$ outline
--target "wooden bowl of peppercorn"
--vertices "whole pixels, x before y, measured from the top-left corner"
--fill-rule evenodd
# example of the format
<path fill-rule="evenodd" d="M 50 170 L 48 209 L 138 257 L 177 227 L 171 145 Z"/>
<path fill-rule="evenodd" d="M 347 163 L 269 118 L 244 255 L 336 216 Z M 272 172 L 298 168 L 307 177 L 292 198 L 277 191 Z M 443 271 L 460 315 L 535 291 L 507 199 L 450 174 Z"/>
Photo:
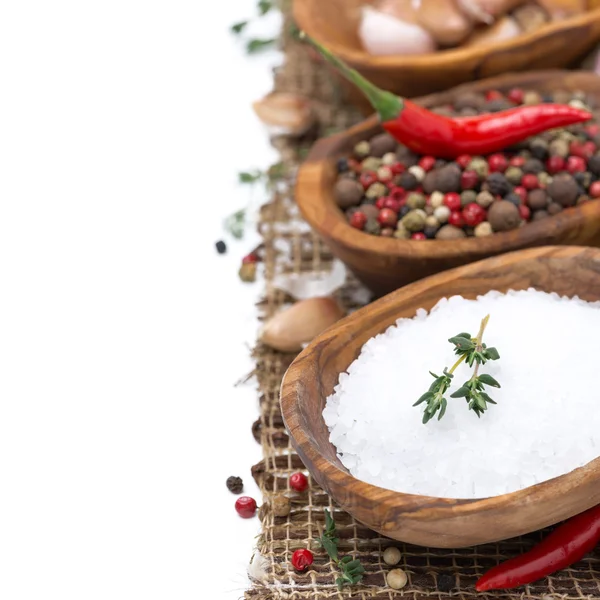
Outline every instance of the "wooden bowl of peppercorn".
<path fill-rule="evenodd" d="M 375 531 L 397 540 L 418 545 L 443 548 L 458 548 L 499 541 L 528 533 L 559 522 L 600 503 L 600 458 L 563 475 L 511 493 L 480 499 L 451 499 L 409 494 L 389 490 L 361 481 L 350 474 L 340 461 L 323 417 L 326 400 L 368 340 L 384 332 L 400 318 L 414 318 L 419 309 L 431 310 L 442 298 L 459 295 L 469 300 L 493 290 L 499 291 L 535 289 L 590 301 L 600 301 L 600 250 L 596 248 L 550 246 L 520 251 L 488 259 L 432 276 L 404 287 L 370 304 L 338 322 L 312 341 L 292 363 L 284 377 L 281 389 L 282 414 L 294 448 L 315 480 L 341 508 Z M 398 401 L 406 401 L 399 389 Z"/>
<path fill-rule="evenodd" d="M 514 250 L 543 245 L 600 245 L 600 202 L 589 201 L 579 180 L 587 182 L 589 191 L 597 199 L 599 183 L 595 183 L 600 175 L 600 136 L 595 132 L 586 143 L 593 145 L 594 158 L 564 157 L 564 168 L 553 176 L 555 182 L 543 192 L 543 184 L 536 185 L 541 191 L 526 190 L 529 211 L 536 220 L 522 224 L 508 221 L 515 216 L 506 215 L 507 223 L 501 223 L 493 230 L 514 228 L 479 237 L 461 237 L 457 239 L 400 239 L 371 234 L 351 226 L 336 196 L 339 162 L 345 160 L 359 142 L 372 139 L 383 131 L 377 118 L 373 117 L 348 130 L 317 142 L 299 171 L 296 187 L 296 200 L 304 217 L 337 257 L 341 259 L 360 280 L 377 295 L 382 295 L 414 281 L 441 271 Z M 593 73 L 562 71 L 540 71 L 530 73 L 506 75 L 460 86 L 448 91 L 416 99 L 418 103 L 429 108 L 445 106 L 491 90 L 506 94 L 513 90 L 533 90 L 543 101 L 544 95 L 559 89 L 565 94 L 574 93 L 586 96 L 590 104 L 600 105 L 600 78 Z M 506 177 L 492 172 L 485 180 L 495 184 L 490 190 L 497 196 L 505 191 Z M 542 148 L 541 160 L 535 159 L 537 165 L 545 165 L 554 159 Z M 565 195 L 554 200 L 548 195 L 559 187 L 562 181 Z M 502 211 L 489 205 L 487 211 L 498 218 Z M 565 170 L 570 160 L 578 171 L 572 175 Z M 536 205 L 541 198 L 552 214 Z M 402 155 L 403 147 L 398 147 L 396 155 Z M 490 197 L 491 205 L 501 204 Z M 519 192 L 522 185 L 510 187 Z"/>
<path fill-rule="evenodd" d="M 513 38 L 476 45 L 466 45 L 438 50 L 432 53 L 413 55 L 392 55 L 376 56 L 367 52 L 362 45 L 358 32 L 361 10 L 364 4 L 372 4 L 371 0 L 294 0 L 294 18 L 299 28 L 311 37 L 325 46 L 372 82 L 382 88 L 406 97 L 419 96 L 445 90 L 456 85 L 511 72 L 570 67 L 585 57 L 600 41 L 600 1 L 589 0 L 584 11 L 572 16 L 553 21 Z M 355 87 L 342 79 L 341 83 L 348 89 L 351 101 L 367 114 L 371 112 L 370 105 Z"/>

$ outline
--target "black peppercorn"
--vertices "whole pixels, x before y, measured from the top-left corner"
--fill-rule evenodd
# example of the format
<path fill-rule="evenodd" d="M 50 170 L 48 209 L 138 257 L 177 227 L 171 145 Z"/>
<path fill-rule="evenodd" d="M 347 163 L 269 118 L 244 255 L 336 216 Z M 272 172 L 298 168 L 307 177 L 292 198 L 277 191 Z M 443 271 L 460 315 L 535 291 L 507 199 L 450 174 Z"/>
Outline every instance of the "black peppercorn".
<path fill-rule="evenodd" d="M 451 575 L 443 573 L 445 574 L 440 574 L 437 578 L 437 590 L 441 592 L 448 592 L 452 590 L 454 586 L 454 579 Z"/>
<path fill-rule="evenodd" d="M 433 169 L 439 169 L 445 166 L 447 163 L 445 160 L 441 159 L 436 159 Z"/>
<path fill-rule="evenodd" d="M 554 102 L 553 97 L 551 94 L 546 93 L 541 95 L 541 102 L 544 103 L 552 103 Z"/>
<path fill-rule="evenodd" d="M 399 180 L 399 185 L 406 190 L 414 190 L 419 184 L 418 179 L 410 172 L 406 171 L 400 175 Z"/>
<path fill-rule="evenodd" d="M 591 183 L 591 176 L 589 172 L 578 172 L 574 174 L 574 178 L 579 185 L 584 188 L 582 193 L 586 193 L 585 190 Z"/>
<path fill-rule="evenodd" d="M 223 254 L 227 252 L 227 247 L 224 241 L 220 240 L 215 243 L 215 245 L 216 249 L 219 254 Z"/>
<path fill-rule="evenodd" d="M 499 98 L 501 99 L 496 99 L 486 102 L 484 109 L 485 112 L 499 112 L 513 107 L 514 106 L 505 99 Z"/>
<path fill-rule="evenodd" d="M 521 169 L 525 173 L 537 174 L 545 170 L 544 165 L 540 159 L 533 158 L 526 161 Z"/>
<path fill-rule="evenodd" d="M 423 229 L 423 232 L 427 239 L 434 239 L 438 230 L 439 230 L 439 227 L 429 226 L 428 226 Z"/>
<path fill-rule="evenodd" d="M 600 176 L 600 155 L 595 155 L 588 159 L 588 161 L 587 166 L 589 170 L 593 175 Z"/>
<path fill-rule="evenodd" d="M 543 161 L 547 159 L 549 155 L 549 145 L 547 141 L 541 138 L 535 138 L 531 143 L 529 148 L 532 156 L 537 159 Z"/>
<path fill-rule="evenodd" d="M 504 197 L 504 200 L 511 202 L 513 204 L 518 207 L 521 203 L 521 199 L 520 196 L 514 193 L 510 193 Z"/>
<path fill-rule="evenodd" d="M 401 207 L 399 213 L 399 218 L 401 218 L 403 217 L 410 212 L 411 208 L 406 205 L 405 205 Z"/>
<path fill-rule="evenodd" d="M 487 188 L 492 194 L 497 195 L 504 196 L 511 191 L 511 186 L 504 174 L 498 172 L 494 172 L 489 175 L 486 179 Z"/>
<path fill-rule="evenodd" d="M 349 169 L 348 162 L 346 158 L 340 158 L 337 162 L 337 169 L 338 173 L 343 173 L 348 171 Z"/>
<path fill-rule="evenodd" d="M 236 476 L 231 476 L 227 478 L 226 483 L 228 490 L 235 494 L 240 494 L 243 490 L 243 482 L 241 478 Z"/>

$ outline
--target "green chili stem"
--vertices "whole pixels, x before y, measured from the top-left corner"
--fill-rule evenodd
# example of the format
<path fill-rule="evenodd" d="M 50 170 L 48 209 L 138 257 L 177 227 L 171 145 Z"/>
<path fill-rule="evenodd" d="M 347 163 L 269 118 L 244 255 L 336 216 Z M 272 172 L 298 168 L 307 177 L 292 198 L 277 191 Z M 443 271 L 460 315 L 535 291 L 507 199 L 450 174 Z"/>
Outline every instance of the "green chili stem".
<path fill-rule="evenodd" d="M 343 75 L 351 82 L 355 84 L 365 95 L 379 114 L 382 121 L 387 121 L 395 119 L 399 115 L 403 108 L 404 104 L 402 99 L 395 95 L 379 88 L 370 82 L 320 44 L 301 31 L 298 38 L 305 40 L 311 45 L 331 64 Z"/>

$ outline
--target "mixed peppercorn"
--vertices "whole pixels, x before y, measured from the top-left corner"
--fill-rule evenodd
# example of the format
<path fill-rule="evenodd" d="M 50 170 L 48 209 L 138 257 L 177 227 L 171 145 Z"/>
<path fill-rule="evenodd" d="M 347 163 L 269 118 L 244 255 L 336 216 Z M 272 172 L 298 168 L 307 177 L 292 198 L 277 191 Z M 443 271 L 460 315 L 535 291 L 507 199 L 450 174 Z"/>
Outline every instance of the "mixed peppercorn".
<path fill-rule="evenodd" d="M 335 198 L 352 227 L 373 235 L 418 240 L 432 239 L 451 240 L 470 236 L 483 237 L 498 232 L 513 230 L 529 222 L 551 217 L 565 209 L 600 197 L 600 126 L 592 122 L 541 133 L 503 151 L 484 156 L 461 155 L 452 160 L 444 160 L 434 156 L 416 154 L 396 141 L 389 133 L 382 133 L 356 144 L 350 157 L 340 159 L 337 164 L 338 176 L 335 186 Z M 557 92 L 543 96 L 536 92 L 513 89 L 505 95 L 493 90 L 485 94 L 464 94 L 452 105 L 438 107 L 435 111 L 448 116 L 465 116 L 501 111 L 514 106 L 547 103 L 567 103 L 577 108 L 596 109 L 595 101 L 581 93 Z"/>

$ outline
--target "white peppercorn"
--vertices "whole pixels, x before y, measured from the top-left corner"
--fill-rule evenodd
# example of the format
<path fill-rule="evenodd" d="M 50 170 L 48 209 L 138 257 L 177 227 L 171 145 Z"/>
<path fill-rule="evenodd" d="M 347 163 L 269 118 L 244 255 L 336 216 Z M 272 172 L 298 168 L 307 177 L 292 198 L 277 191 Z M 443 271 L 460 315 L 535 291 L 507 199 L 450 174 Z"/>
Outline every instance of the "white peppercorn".
<path fill-rule="evenodd" d="M 391 546 L 386 548 L 383 554 L 383 561 L 388 565 L 392 566 L 396 565 L 400 562 L 401 558 L 401 552 L 397 547 Z"/>
<path fill-rule="evenodd" d="M 406 586 L 408 579 L 406 574 L 404 570 L 400 569 L 393 569 L 387 574 L 386 578 L 388 586 L 393 589 L 398 590 L 402 589 Z"/>

